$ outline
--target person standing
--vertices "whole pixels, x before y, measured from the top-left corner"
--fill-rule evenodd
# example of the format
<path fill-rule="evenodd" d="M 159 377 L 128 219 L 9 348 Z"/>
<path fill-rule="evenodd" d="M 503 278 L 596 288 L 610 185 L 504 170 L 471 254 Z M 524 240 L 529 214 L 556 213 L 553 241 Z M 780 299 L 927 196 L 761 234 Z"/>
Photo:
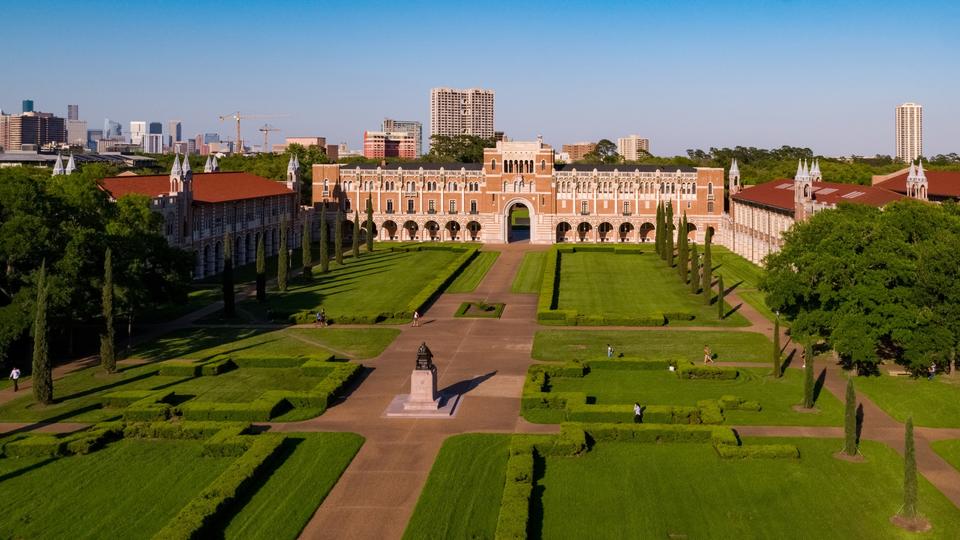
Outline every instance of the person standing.
<path fill-rule="evenodd" d="M 934 378 L 936 371 L 936 365 L 933 361 L 928 368 L 928 380 L 932 381 Z"/>
<path fill-rule="evenodd" d="M 614 351 L 613 347 L 609 344 L 607 344 L 607 358 L 610 359 L 613 357 Z"/>
<path fill-rule="evenodd" d="M 19 369 L 15 366 L 14 366 L 9 377 L 13 382 L 13 388 L 14 392 L 18 392 L 18 383 L 21 373 Z"/>
<path fill-rule="evenodd" d="M 637 401 L 634 405 L 634 423 L 642 423 L 642 408 Z"/>
<path fill-rule="evenodd" d="M 327 325 L 325 310 L 326 309 L 322 308 L 321 309 L 318 315 L 319 317 L 319 323 L 321 327 L 326 327 Z"/>
<path fill-rule="evenodd" d="M 319 326 L 318 327 L 322 326 L 322 316 L 320 311 L 319 310 L 316 314 L 315 326 Z"/>
<path fill-rule="evenodd" d="M 415 327 L 421 326 L 420 325 L 419 321 L 420 317 L 420 316 L 419 312 L 415 310 L 414 314 L 413 315 L 413 322 L 412 326 Z"/>

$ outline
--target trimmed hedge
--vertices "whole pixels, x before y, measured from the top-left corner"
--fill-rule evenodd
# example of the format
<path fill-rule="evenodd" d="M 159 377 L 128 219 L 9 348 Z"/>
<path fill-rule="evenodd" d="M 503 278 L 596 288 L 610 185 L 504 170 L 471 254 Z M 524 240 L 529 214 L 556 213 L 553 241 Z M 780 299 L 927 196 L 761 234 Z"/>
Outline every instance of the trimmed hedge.
<path fill-rule="evenodd" d="M 95 426 L 91 429 L 64 435 L 32 435 L 22 439 L 12 441 L 4 445 L 4 454 L 9 458 L 32 457 L 58 457 L 87 454 L 101 448 L 108 442 L 122 437 L 122 429 L 114 425 L 104 424 Z"/>
<path fill-rule="evenodd" d="M 716 426 L 700 425 L 652 424 L 572 424 L 583 430 L 593 442 L 609 441 L 655 443 L 711 443 L 715 445 L 737 445 L 738 441 L 732 429 Z"/>
<path fill-rule="evenodd" d="M 180 422 L 152 422 L 130 423 L 122 425 L 123 437 L 128 438 L 182 439 L 200 440 L 209 438 L 226 429 L 239 429 L 242 433 L 249 429 L 250 423 L 199 422 L 182 421 Z"/>
<path fill-rule="evenodd" d="M 591 369 L 608 370 L 648 370 L 652 371 L 663 370 L 668 370 L 671 366 L 676 367 L 678 364 L 687 361 L 684 359 L 673 360 L 665 359 L 644 359 L 632 357 L 626 357 L 606 358 L 605 356 L 594 359 L 585 360 L 584 365 Z"/>
<path fill-rule="evenodd" d="M 432 280 L 417 294 L 407 304 L 405 312 L 407 319 L 411 318 L 414 311 L 421 311 L 453 281 L 456 277 L 470 262 L 479 252 L 479 248 L 473 247 L 465 249 L 443 246 L 434 246 L 435 250 L 464 251 Z"/>
<path fill-rule="evenodd" d="M 201 375 L 202 369 L 202 364 L 196 360 L 184 359 L 165 360 L 159 364 L 159 375 L 173 377 L 196 377 Z"/>
<path fill-rule="evenodd" d="M 749 401 L 740 397 L 732 395 L 725 395 L 720 397 L 720 406 L 725 410 L 761 411 L 761 408 L 759 402 L 752 400 Z"/>
<path fill-rule="evenodd" d="M 249 449 L 238 458 L 217 478 L 198 495 L 193 499 L 162 529 L 152 538 L 166 540 L 201 538 L 214 535 L 214 528 L 235 500 L 254 488 L 257 475 L 277 452 L 286 437 L 281 435 L 268 433 L 254 437 Z"/>
<path fill-rule="evenodd" d="M 301 367 L 304 363 L 313 358 L 301 357 L 288 357 L 268 356 L 264 357 L 256 356 L 245 356 L 241 357 L 230 358 L 234 364 L 240 368 L 294 368 Z"/>
<path fill-rule="evenodd" d="M 736 369 L 726 368 L 704 365 L 698 365 L 690 363 L 688 364 L 682 364 L 678 366 L 676 372 L 679 377 L 685 379 L 704 379 L 727 380 L 732 380 L 737 378 L 740 372 Z"/>
<path fill-rule="evenodd" d="M 483 302 L 462 302 L 454 314 L 454 317 L 463 318 L 500 318 L 505 307 L 504 303 L 492 303 L 488 304 Z M 483 306 L 494 307 L 489 311 L 475 311 L 468 314 L 471 307 L 482 308 Z"/>
<path fill-rule="evenodd" d="M 701 400 L 697 403 L 699 411 L 701 424 L 722 424 L 725 420 L 720 400 Z"/>
<path fill-rule="evenodd" d="M 250 422 L 267 421 L 274 416 L 280 414 L 284 407 L 284 399 L 273 396 L 262 396 L 253 401 L 244 403 L 204 402 L 186 403 L 179 408 L 184 419 L 202 421 L 246 421 Z"/>
<path fill-rule="evenodd" d="M 629 422 L 633 421 L 633 406 L 628 404 L 621 404 L 599 405 L 580 403 L 572 403 L 567 406 L 566 411 L 565 419 L 570 421 L 577 422 L 606 423 Z"/>
<path fill-rule="evenodd" d="M 222 374 L 237 368 L 236 362 L 229 358 L 225 358 L 217 360 L 201 365 L 201 376 L 214 376 Z"/>
<path fill-rule="evenodd" d="M 101 405 L 105 408 L 125 408 L 139 401 L 149 397 L 156 391 L 153 390 L 126 390 L 107 393 L 101 396 Z"/>
<path fill-rule="evenodd" d="M 204 442 L 201 453 L 202 456 L 209 457 L 216 457 L 239 456 L 246 452 L 255 436 L 248 436 L 243 434 L 248 430 L 248 426 L 240 425 L 225 428 L 219 431 L 210 438 Z"/>
<path fill-rule="evenodd" d="M 700 424 L 700 411 L 697 407 L 678 406 L 650 405 L 644 408 L 642 414 L 642 419 L 643 423 L 652 424 Z"/>
<path fill-rule="evenodd" d="M 750 445 L 740 446 L 720 445 L 716 446 L 716 450 L 721 458 L 728 459 L 746 459 L 750 458 L 773 459 L 800 459 L 800 454 L 799 450 L 795 445 L 785 444 L 770 444 L 766 445 Z"/>
<path fill-rule="evenodd" d="M 511 455 L 507 462 L 506 471 L 506 479 L 501 499 L 500 510 L 494 539 L 523 540 L 527 538 L 527 530 L 529 515 L 530 498 L 533 488 L 534 456 L 532 452 Z"/>
<path fill-rule="evenodd" d="M 163 391 L 155 391 L 146 397 L 133 403 L 126 408 L 123 413 L 123 419 L 126 421 L 139 422 L 160 421 L 169 419 L 173 412 L 173 407 L 168 403 L 175 394 L 174 391 L 161 390 Z"/>
<path fill-rule="evenodd" d="M 664 312 L 663 315 L 668 321 L 690 321 L 695 319 L 695 315 L 692 313 L 684 311 L 677 311 L 675 312 Z"/>

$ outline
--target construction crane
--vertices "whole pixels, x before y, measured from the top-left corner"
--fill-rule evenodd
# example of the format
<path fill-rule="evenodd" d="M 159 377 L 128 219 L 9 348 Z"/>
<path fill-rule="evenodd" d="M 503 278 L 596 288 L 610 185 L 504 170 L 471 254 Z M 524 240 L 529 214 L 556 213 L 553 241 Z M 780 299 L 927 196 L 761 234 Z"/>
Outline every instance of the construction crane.
<path fill-rule="evenodd" d="M 243 153 L 243 142 L 241 132 L 241 119 L 255 119 L 274 118 L 288 116 L 288 115 L 273 114 L 267 115 L 245 115 L 238 111 L 236 112 L 219 116 L 219 120 L 222 121 L 229 119 L 235 120 L 236 124 L 236 143 L 234 149 L 234 153 Z"/>
<path fill-rule="evenodd" d="M 262 152 L 267 153 L 271 151 L 269 147 L 269 133 L 272 131 L 281 131 L 281 129 L 273 126 L 269 124 L 265 124 L 257 130 L 263 133 L 264 140 L 262 150 Z"/>

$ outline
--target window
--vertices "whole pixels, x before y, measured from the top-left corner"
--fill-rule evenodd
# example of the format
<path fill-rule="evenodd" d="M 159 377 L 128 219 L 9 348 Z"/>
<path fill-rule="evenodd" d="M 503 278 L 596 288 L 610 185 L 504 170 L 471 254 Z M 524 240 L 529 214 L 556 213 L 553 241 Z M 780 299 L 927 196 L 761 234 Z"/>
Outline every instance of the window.
<path fill-rule="evenodd" d="M 587 214 L 588 212 L 588 201 L 581 201 L 581 213 L 583 214 Z"/>
<path fill-rule="evenodd" d="M 545 160 L 541 160 L 541 165 L 540 163 L 541 168 L 541 172 L 542 171 L 546 169 L 546 165 Z"/>
<path fill-rule="evenodd" d="M 451 214 L 456 213 L 456 201 L 454 200 L 450 200 L 449 203 L 449 211 Z"/>
<path fill-rule="evenodd" d="M 708 182 L 707 190 L 708 196 L 713 196 L 713 185 L 711 181 L 709 184 Z"/>
<path fill-rule="evenodd" d="M 428 200 L 428 212 L 431 213 L 435 213 L 436 209 L 435 206 L 435 202 L 434 200 L 430 200 L 429 202 Z"/>
<path fill-rule="evenodd" d="M 386 205 L 386 212 L 389 213 L 393 213 L 394 211 L 394 207 L 393 200 L 387 200 Z"/>
<path fill-rule="evenodd" d="M 495 171 L 497 168 L 497 162 L 494 158 L 491 162 L 491 169 Z"/>
<path fill-rule="evenodd" d="M 630 204 L 628 201 L 624 201 L 623 204 L 623 213 L 625 214 L 629 214 L 630 212 Z"/>
<path fill-rule="evenodd" d="M 714 202 L 712 201 L 708 201 L 707 205 L 707 209 L 708 213 L 713 213 L 714 211 Z"/>
<path fill-rule="evenodd" d="M 407 213 L 414 213 L 414 200 L 412 199 L 408 199 L 407 202 Z"/>
<path fill-rule="evenodd" d="M 470 213 L 472 214 L 476 214 L 477 212 L 477 201 L 475 200 L 471 200 L 470 203 Z"/>

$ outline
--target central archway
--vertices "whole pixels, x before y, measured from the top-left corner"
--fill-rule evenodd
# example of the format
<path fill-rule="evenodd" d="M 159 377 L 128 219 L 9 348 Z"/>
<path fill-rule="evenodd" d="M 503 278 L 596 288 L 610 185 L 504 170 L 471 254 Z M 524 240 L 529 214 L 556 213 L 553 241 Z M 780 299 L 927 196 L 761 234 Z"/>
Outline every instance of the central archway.
<path fill-rule="evenodd" d="M 504 216 L 502 234 L 503 241 L 506 243 L 519 242 L 532 242 L 534 237 L 534 212 L 531 203 L 525 199 L 521 198 L 510 200 L 504 207 Z"/>

